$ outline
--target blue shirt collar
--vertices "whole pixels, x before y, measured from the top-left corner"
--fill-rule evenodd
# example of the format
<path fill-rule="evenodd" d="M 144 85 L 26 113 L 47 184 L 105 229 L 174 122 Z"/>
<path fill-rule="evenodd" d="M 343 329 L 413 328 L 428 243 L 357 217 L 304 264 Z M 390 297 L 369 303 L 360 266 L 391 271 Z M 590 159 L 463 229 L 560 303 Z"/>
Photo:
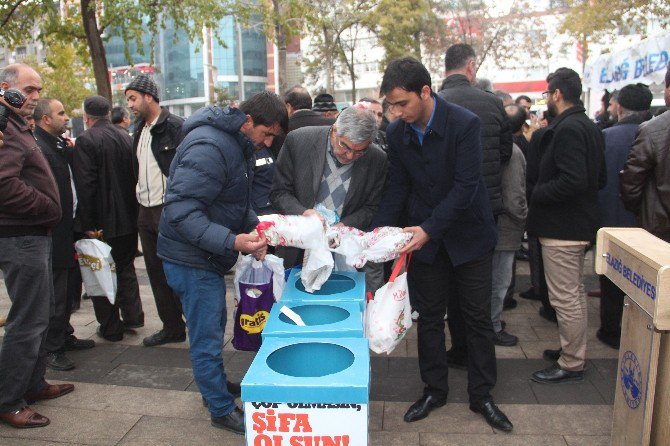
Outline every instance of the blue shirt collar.
<path fill-rule="evenodd" d="M 433 109 L 431 115 L 427 124 L 424 130 L 425 131 L 421 131 L 419 127 L 413 123 L 409 125 L 416 133 L 418 138 L 421 145 L 423 144 L 424 135 L 428 133 L 431 127 L 435 114 L 437 107 L 437 101 L 435 96 L 433 94 L 434 104 Z"/>

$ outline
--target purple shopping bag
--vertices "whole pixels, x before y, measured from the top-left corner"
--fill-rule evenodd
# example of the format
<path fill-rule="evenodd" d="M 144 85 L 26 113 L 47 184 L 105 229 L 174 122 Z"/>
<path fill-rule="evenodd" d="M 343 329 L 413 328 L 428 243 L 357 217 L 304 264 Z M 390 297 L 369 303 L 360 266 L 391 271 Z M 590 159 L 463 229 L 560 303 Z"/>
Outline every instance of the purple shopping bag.
<path fill-rule="evenodd" d="M 258 351 L 261 345 L 261 333 L 268 319 L 270 311 L 274 302 L 272 276 L 270 273 L 270 278 L 267 283 L 259 284 L 251 284 L 242 282 L 238 282 L 240 300 L 239 300 L 235 316 L 233 344 L 234 348 L 238 350 L 251 351 Z"/>

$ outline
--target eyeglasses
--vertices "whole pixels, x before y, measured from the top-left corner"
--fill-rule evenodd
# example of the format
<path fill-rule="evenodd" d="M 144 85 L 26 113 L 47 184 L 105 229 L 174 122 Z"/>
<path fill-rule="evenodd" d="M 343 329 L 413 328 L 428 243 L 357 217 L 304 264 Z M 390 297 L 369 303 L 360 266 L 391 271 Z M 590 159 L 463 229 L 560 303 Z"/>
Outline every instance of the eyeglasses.
<path fill-rule="evenodd" d="M 543 92 L 542 93 L 543 98 L 546 99 L 557 90 L 555 89 L 553 90 L 547 90 Z"/>
<path fill-rule="evenodd" d="M 341 141 L 340 137 L 337 135 L 335 135 L 336 145 L 347 154 L 351 154 L 353 158 L 357 158 L 363 156 L 367 152 L 368 148 L 363 149 L 361 150 L 357 150 L 353 149 Z"/>

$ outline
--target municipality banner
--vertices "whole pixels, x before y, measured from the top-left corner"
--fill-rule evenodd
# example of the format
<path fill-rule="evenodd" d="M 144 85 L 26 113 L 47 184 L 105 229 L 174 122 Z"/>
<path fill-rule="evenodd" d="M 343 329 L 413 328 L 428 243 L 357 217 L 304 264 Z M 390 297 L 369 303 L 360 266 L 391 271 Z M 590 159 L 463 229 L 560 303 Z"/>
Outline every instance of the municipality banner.
<path fill-rule="evenodd" d="M 586 66 L 584 76 L 584 83 L 586 87 L 597 90 L 607 89 L 611 91 L 632 83 L 659 84 L 664 82 L 664 77 L 669 60 L 670 46 L 670 33 L 662 36 L 646 39 L 631 47 L 615 53 L 602 55 L 596 58 Z"/>

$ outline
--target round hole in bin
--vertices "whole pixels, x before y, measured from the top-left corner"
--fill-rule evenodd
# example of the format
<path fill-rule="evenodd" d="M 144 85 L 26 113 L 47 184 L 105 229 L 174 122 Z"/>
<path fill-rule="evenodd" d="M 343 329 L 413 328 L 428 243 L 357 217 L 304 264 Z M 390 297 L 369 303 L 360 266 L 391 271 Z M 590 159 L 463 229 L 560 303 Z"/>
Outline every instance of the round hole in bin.
<path fill-rule="evenodd" d="M 342 308 L 329 305 L 301 305 L 290 308 L 300 316 L 307 326 L 325 325 L 332 324 L 345 320 L 350 316 L 350 312 Z M 292 325 L 296 325 L 293 321 L 284 314 L 280 312 L 279 319 L 283 322 Z"/>
<path fill-rule="evenodd" d="M 328 343 L 307 342 L 309 343 L 299 343 L 280 348 L 269 355 L 267 359 L 267 365 L 271 370 L 284 375 L 296 377 L 322 377 L 340 372 L 350 367 L 354 361 L 354 354 L 348 349 L 339 345 Z"/>
<path fill-rule="evenodd" d="M 334 272 L 327 281 L 322 285 L 321 289 L 309 294 L 320 295 L 329 295 L 338 294 L 353 289 L 355 286 L 355 281 L 351 278 Z M 298 278 L 293 286 L 300 291 L 306 292 L 301 280 Z"/>

